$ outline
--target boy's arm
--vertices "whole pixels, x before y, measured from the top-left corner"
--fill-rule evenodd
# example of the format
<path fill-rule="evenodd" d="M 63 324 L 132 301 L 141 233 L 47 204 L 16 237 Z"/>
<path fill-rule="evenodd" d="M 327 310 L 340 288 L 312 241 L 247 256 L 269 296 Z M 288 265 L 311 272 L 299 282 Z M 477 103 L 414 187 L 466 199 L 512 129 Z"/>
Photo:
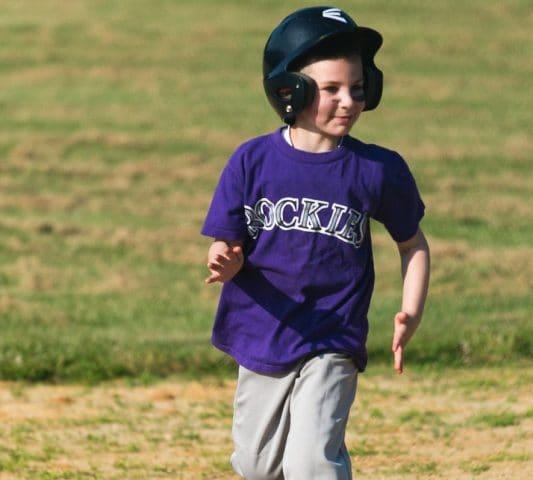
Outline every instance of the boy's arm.
<path fill-rule="evenodd" d="M 224 283 L 232 279 L 242 267 L 244 263 L 243 245 L 243 241 L 228 241 L 221 239 L 215 239 L 211 245 L 208 252 L 208 260 L 207 264 L 210 274 L 205 281 L 208 284 L 219 282 Z"/>
<path fill-rule="evenodd" d="M 411 239 L 397 244 L 400 256 L 403 280 L 402 310 L 396 314 L 394 320 L 394 332 L 392 346 L 392 350 L 394 354 L 394 365 L 397 372 L 402 374 L 403 368 L 403 354 L 405 347 L 420 323 L 428 290 L 430 270 L 430 256 L 429 247 L 423 232 L 419 229 Z"/>

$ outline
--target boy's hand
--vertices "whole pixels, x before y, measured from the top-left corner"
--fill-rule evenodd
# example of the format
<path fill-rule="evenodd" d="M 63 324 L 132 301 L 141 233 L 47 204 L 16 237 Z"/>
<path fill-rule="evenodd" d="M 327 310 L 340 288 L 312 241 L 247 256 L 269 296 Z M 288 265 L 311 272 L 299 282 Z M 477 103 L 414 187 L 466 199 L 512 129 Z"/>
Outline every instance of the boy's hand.
<path fill-rule="evenodd" d="M 394 332 L 392 345 L 392 349 L 394 356 L 394 368 L 400 375 L 403 371 L 403 358 L 404 348 L 416 329 L 419 322 L 404 312 L 399 312 L 395 315 L 394 322 Z"/>
<path fill-rule="evenodd" d="M 208 261 L 207 266 L 211 273 L 209 277 L 204 281 L 208 284 L 219 282 L 224 283 L 232 279 L 242 267 L 244 262 L 244 258 L 242 246 L 238 245 L 231 246 L 226 243 L 221 241 L 215 241 L 211 246 L 208 253 Z"/>

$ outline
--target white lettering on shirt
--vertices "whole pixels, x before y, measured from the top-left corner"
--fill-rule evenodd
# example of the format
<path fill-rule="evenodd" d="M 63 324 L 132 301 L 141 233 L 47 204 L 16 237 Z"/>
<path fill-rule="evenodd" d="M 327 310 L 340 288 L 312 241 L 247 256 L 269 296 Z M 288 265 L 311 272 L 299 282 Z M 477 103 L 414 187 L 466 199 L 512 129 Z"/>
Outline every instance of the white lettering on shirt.
<path fill-rule="evenodd" d="M 245 215 L 248 232 L 252 239 L 257 239 L 261 230 L 271 230 L 277 227 L 283 230 L 295 230 L 332 236 L 346 243 L 352 244 L 356 248 L 360 247 L 364 239 L 367 226 L 367 214 L 340 204 L 308 198 L 283 197 L 275 203 L 266 198 L 261 198 L 252 206 L 245 205 Z"/>

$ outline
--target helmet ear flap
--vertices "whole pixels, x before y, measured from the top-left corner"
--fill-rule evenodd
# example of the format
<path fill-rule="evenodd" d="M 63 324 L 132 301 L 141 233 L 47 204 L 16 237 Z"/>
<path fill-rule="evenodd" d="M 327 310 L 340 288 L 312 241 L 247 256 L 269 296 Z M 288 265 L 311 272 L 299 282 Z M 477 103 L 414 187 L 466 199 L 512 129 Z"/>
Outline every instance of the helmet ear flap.
<path fill-rule="evenodd" d="M 364 111 L 374 110 L 380 102 L 383 89 L 383 72 L 373 65 L 367 65 L 363 67 L 365 99 L 365 106 Z"/>
<path fill-rule="evenodd" d="M 307 107 L 313 101 L 316 87 L 313 79 L 306 75 L 295 72 L 282 72 L 274 76 L 265 78 L 264 85 L 268 100 L 284 122 L 290 125 L 294 124 L 296 120 L 296 115 Z"/>

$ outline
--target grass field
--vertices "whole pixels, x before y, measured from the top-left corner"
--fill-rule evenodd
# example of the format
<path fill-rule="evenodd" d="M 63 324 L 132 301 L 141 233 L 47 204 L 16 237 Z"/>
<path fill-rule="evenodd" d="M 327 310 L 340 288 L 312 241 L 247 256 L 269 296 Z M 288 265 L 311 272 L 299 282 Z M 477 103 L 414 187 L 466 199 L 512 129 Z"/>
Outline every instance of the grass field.
<path fill-rule="evenodd" d="M 236 480 L 227 461 L 232 449 L 230 436 L 234 382 L 203 378 L 202 382 L 167 379 L 145 386 L 133 386 L 118 382 L 101 384 L 97 386 L 0 384 L 0 480 L 94 479 L 99 480 L 171 479 L 194 480 L 201 479 Z M 454 371 L 419 372 L 399 377 L 388 369 L 379 369 L 360 377 L 358 398 L 347 431 L 347 445 L 351 455 L 355 478 L 362 480 L 449 479 L 460 480 L 529 480 L 533 474 L 533 408 L 530 390 L 533 374 L 506 367 L 501 369 L 473 368 Z"/>
<path fill-rule="evenodd" d="M 262 48 L 270 29 L 299 2 L 129 1 L 46 0 L 29 2 L 3 1 L 0 23 L 0 303 L 2 334 L 0 338 L 0 376 L 6 379 L 95 381 L 123 376 L 148 377 L 184 372 L 227 371 L 234 366 L 209 346 L 209 332 L 219 289 L 203 287 L 206 240 L 198 235 L 218 174 L 234 147 L 247 138 L 276 128 L 279 123 L 263 96 L 260 75 Z M 528 2 L 364 2 L 338 2 L 360 21 L 382 31 L 386 40 L 378 58 L 386 76 L 385 94 L 380 109 L 362 116 L 353 133 L 366 141 L 380 143 L 402 152 L 415 174 L 428 209 L 423 225 L 433 248 L 433 282 L 423 327 L 409 349 L 413 363 L 492 364 L 532 357 L 533 263 L 531 208 L 531 88 L 532 13 Z M 399 266 L 393 242 L 375 225 L 377 284 L 371 315 L 370 361 L 389 361 L 390 323 L 399 303 Z"/>
<path fill-rule="evenodd" d="M 25 403 L 49 387 L 26 382 L 58 383 L 79 401 L 104 408 L 98 420 L 89 413 L 63 421 L 45 408 L 44 418 L 6 424 L 0 443 L 0 478 L 125 478 L 140 478 L 229 478 L 224 451 L 216 449 L 192 477 L 187 465 L 169 461 L 167 474 L 154 463 L 137 470 L 133 464 L 116 465 L 138 449 L 156 452 L 167 439 L 154 425 L 154 440 L 137 438 L 130 426 L 143 411 L 149 415 L 158 404 L 142 398 L 149 383 L 179 378 L 177 392 L 186 378 L 201 382 L 206 374 L 222 377 L 220 412 L 207 411 L 207 417 L 220 415 L 220 440 L 227 443 L 227 375 L 233 373 L 233 363 L 209 346 L 209 335 L 219 287 L 204 287 L 206 240 L 198 234 L 221 168 L 234 148 L 247 138 L 275 129 L 280 124 L 264 98 L 260 75 L 262 48 L 269 32 L 289 10 L 318 2 L 211 0 L 127 0 L 3 0 L 0 10 L 0 374 L 0 395 Z M 424 323 L 408 348 L 406 369 L 421 383 L 406 379 L 408 387 L 394 387 L 380 371 L 390 364 L 391 323 L 400 301 L 399 261 L 394 245 L 379 224 L 373 225 L 377 278 L 371 316 L 369 385 L 383 380 L 389 389 L 409 388 L 407 403 L 384 421 L 383 436 L 414 422 L 416 442 L 434 442 L 450 455 L 446 442 L 466 418 L 468 438 L 456 445 L 458 464 L 433 455 L 397 477 L 392 464 L 381 465 L 390 452 L 380 442 L 385 438 L 368 436 L 361 448 L 368 450 L 356 471 L 364 478 L 530 478 L 517 472 L 531 471 L 531 399 L 523 393 L 533 368 L 533 244 L 531 154 L 533 46 L 533 10 L 527 0 L 447 2 L 365 0 L 335 2 L 362 23 L 380 30 L 386 41 L 376 60 L 385 73 L 385 93 L 379 109 L 363 115 L 352 134 L 403 153 L 415 175 L 428 210 L 423 226 L 432 247 L 434 273 Z M 464 414 L 452 409 L 441 423 L 439 406 L 411 404 L 416 392 L 422 397 L 438 376 L 457 375 L 457 403 L 464 393 L 460 383 L 471 381 Z M 484 443 L 492 431 L 501 432 L 504 453 L 458 452 L 478 436 Z M 190 439 L 174 439 L 171 448 L 194 453 L 204 435 L 189 428 Z M 82 454 L 87 463 L 62 470 L 48 465 L 72 454 Z M 111 470 L 101 470 L 87 460 L 103 450 L 101 441 L 111 447 L 105 454 Z M 79 451 L 54 451 L 58 444 L 77 439 L 84 438 Z M 126 381 L 116 400 L 101 381 Z M 132 440 L 113 438 L 115 425 L 128 425 Z M 135 398 L 115 423 L 112 413 L 131 396 Z M 9 418 L 10 409 L 0 399 L 0 419 Z M 513 380 L 499 378 L 502 365 Z M 24 447 L 29 438 L 38 443 L 34 450 Z"/>

